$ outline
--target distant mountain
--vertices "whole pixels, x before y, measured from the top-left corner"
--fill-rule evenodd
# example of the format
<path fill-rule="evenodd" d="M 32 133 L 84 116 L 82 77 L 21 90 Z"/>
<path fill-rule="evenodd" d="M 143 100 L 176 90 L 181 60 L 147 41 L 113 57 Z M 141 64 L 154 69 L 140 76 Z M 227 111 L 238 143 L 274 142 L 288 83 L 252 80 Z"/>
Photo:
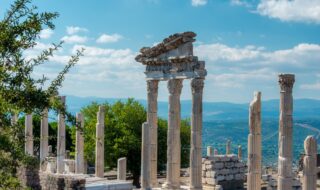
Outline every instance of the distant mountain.
<path fill-rule="evenodd" d="M 224 102 L 203 102 L 203 117 L 204 121 L 225 120 L 239 120 L 248 119 L 248 112 L 249 104 L 240 104 Z M 310 99 L 295 99 L 294 102 L 294 119 L 319 118 L 320 120 L 320 100 Z M 73 113 L 79 112 L 81 108 L 88 105 L 93 102 L 101 103 L 106 102 L 111 103 L 111 104 L 119 100 L 124 101 L 127 99 L 108 98 L 88 97 L 67 96 L 67 105 L 69 110 Z M 268 100 L 262 102 L 262 117 L 267 119 L 268 118 L 278 118 L 279 114 L 279 100 Z M 184 118 L 190 117 L 192 104 L 191 105 L 191 100 L 182 100 L 181 103 L 181 116 Z M 168 117 L 168 102 L 158 102 L 158 113 L 159 117 L 166 118 Z M 146 100 L 137 100 L 144 106 L 148 105 L 147 104 Z"/>

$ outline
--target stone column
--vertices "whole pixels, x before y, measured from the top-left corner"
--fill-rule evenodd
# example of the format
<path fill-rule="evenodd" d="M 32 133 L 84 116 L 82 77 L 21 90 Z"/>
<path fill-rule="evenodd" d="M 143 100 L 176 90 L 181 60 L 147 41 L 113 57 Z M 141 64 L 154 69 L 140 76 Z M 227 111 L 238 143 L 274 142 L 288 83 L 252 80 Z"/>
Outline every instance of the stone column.
<path fill-rule="evenodd" d="M 118 159 L 117 172 L 117 179 L 120 180 L 126 180 L 126 172 L 127 164 L 127 160 L 124 156 L 123 158 Z"/>
<path fill-rule="evenodd" d="M 198 79 L 192 79 L 191 83 L 192 95 L 192 104 L 191 127 L 191 139 L 190 160 L 190 190 L 201 190 L 202 188 L 202 102 L 204 82 L 204 79 L 196 78 Z M 210 157 L 212 153 L 212 147 L 211 149 Z"/>
<path fill-rule="evenodd" d="M 249 124 L 248 147 L 248 166 L 247 185 L 247 189 L 250 190 L 261 190 L 261 155 L 261 92 L 255 92 L 253 101 L 250 103 L 249 114 Z"/>
<path fill-rule="evenodd" d="M 49 136 L 48 131 L 48 109 L 44 109 L 42 113 L 41 120 L 41 129 L 40 134 L 41 132 L 40 139 L 40 161 L 42 161 L 47 157 L 49 152 L 48 147 L 48 140 Z"/>
<path fill-rule="evenodd" d="M 76 140 L 75 165 L 75 173 L 79 174 L 83 174 L 85 169 L 84 166 L 84 135 L 83 137 L 84 131 L 84 119 L 83 114 L 79 113 L 77 113 L 76 118 Z"/>
<path fill-rule="evenodd" d="M 227 140 L 226 147 L 226 155 L 231 154 L 231 141 L 229 140 Z"/>
<path fill-rule="evenodd" d="M 147 121 L 149 125 L 150 129 L 150 136 L 151 134 L 150 143 L 151 155 L 149 158 L 151 161 L 151 187 L 157 187 L 158 184 L 157 179 L 157 155 L 158 157 L 157 150 L 158 130 L 157 119 L 158 121 L 157 114 L 157 109 L 158 85 L 159 81 L 157 80 L 150 80 L 148 81 L 147 82 L 147 89 L 148 95 L 147 99 L 148 103 L 147 110 Z"/>
<path fill-rule="evenodd" d="M 241 160 L 242 160 L 242 147 L 240 144 L 238 147 L 238 159 Z"/>
<path fill-rule="evenodd" d="M 209 157 L 213 155 L 212 148 L 211 146 L 207 146 L 207 156 Z"/>
<path fill-rule="evenodd" d="M 149 143 L 150 135 L 150 128 L 147 122 L 144 122 L 142 126 L 142 139 L 141 158 L 141 189 L 144 190 L 150 190 L 151 188 L 151 161 L 149 157 L 151 156 L 150 147 L 150 141 Z"/>
<path fill-rule="evenodd" d="M 32 114 L 29 114 L 25 115 L 25 153 L 30 155 L 33 156 L 33 129 L 32 118 Z"/>
<path fill-rule="evenodd" d="M 64 162 L 66 150 L 65 141 L 65 135 L 66 131 L 65 126 L 65 117 L 64 113 L 60 112 L 58 115 L 58 129 L 57 148 L 57 173 L 59 174 L 63 174 L 65 169 L 64 166 L 65 166 Z M 66 98 L 65 96 L 61 96 L 60 99 L 61 102 L 64 106 L 65 104 Z"/>
<path fill-rule="evenodd" d="M 278 175 L 278 190 L 285 190 L 292 189 L 292 179 L 293 181 L 292 172 L 292 147 L 293 125 L 292 113 L 293 109 L 293 103 L 292 90 L 295 79 L 294 75 L 290 74 L 279 74 L 279 84 L 281 89 L 280 94 L 280 106 L 279 129 L 279 142 Z"/>
<path fill-rule="evenodd" d="M 317 188 L 317 140 L 312 136 L 308 136 L 304 142 L 305 155 L 303 161 L 303 169 L 302 188 L 304 190 L 316 190 Z"/>
<path fill-rule="evenodd" d="M 216 149 L 214 149 L 214 155 L 218 155 L 218 150 Z"/>
<path fill-rule="evenodd" d="M 105 112 L 105 107 L 103 106 L 99 106 L 99 110 L 97 114 L 96 134 L 96 146 L 95 153 L 96 151 L 95 164 L 95 173 L 96 177 L 104 178 L 104 130 L 105 124 L 104 126 Z"/>
<path fill-rule="evenodd" d="M 164 185 L 164 189 L 180 189 L 180 174 L 181 152 L 180 129 L 180 112 L 181 108 L 180 101 L 180 96 L 183 84 L 182 85 L 183 79 L 172 79 L 168 81 L 169 99 L 169 112 L 168 123 L 167 146 L 167 172 L 166 181 Z"/>

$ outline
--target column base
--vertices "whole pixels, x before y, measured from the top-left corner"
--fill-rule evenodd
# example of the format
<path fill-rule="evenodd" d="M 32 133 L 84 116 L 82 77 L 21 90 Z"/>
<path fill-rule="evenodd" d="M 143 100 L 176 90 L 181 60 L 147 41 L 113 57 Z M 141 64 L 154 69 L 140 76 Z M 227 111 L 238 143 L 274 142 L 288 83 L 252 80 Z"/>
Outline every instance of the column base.
<path fill-rule="evenodd" d="M 181 188 L 179 184 L 174 185 L 172 184 L 165 183 L 162 185 L 162 189 L 167 190 L 180 190 Z"/>
<path fill-rule="evenodd" d="M 203 188 L 201 187 L 189 187 L 189 190 L 203 190 Z"/>

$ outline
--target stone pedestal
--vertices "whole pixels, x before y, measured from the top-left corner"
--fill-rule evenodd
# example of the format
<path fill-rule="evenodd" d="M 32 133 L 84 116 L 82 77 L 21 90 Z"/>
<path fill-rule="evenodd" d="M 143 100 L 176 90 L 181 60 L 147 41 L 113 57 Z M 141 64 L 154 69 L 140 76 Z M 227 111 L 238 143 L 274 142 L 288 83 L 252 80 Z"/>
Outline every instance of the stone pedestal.
<path fill-rule="evenodd" d="M 99 106 L 99 110 L 97 114 L 96 134 L 96 149 L 95 168 L 95 173 L 96 177 L 104 178 L 104 130 L 105 124 L 104 126 L 105 112 L 105 107 L 103 106 Z"/>
<path fill-rule="evenodd" d="M 84 118 L 82 114 L 81 113 L 77 113 L 76 118 L 77 125 L 76 126 L 76 140 L 75 165 L 75 173 L 79 174 L 83 174 L 85 169 L 84 168 L 84 138 L 83 134 L 84 130 Z"/>
<path fill-rule="evenodd" d="M 32 114 L 29 114 L 25 115 L 25 153 L 31 155 L 33 155 L 33 129 L 32 118 Z"/>
<path fill-rule="evenodd" d="M 157 119 L 158 121 L 157 114 L 157 103 L 158 89 L 158 85 L 159 81 L 157 80 L 148 80 L 147 83 L 148 100 L 147 113 L 147 121 L 149 125 L 151 138 L 150 139 L 150 148 L 151 154 L 149 158 L 151 162 L 151 187 L 157 187 L 158 184 L 157 179 L 157 155 L 158 157 L 157 150 L 158 130 Z"/>
<path fill-rule="evenodd" d="M 280 94 L 280 106 L 279 129 L 279 148 L 278 171 L 278 190 L 289 190 L 292 186 L 292 153 L 293 155 L 292 147 L 293 125 L 292 113 L 293 111 L 293 103 L 292 90 L 295 79 L 294 75 L 290 74 L 279 74 L 279 84 L 281 89 Z"/>
<path fill-rule="evenodd" d="M 150 128 L 147 122 L 144 122 L 142 126 L 142 139 L 141 158 L 141 189 L 143 190 L 147 190 L 151 189 L 151 161 L 149 157 L 151 156 L 150 147 L 150 141 L 149 143 L 150 135 Z"/>
<path fill-rule="evenodd" d="M 127 160 L 125 157 L 123 158 L 118 159 L 117 172 L 117 179 L 120 180 L 126 180 L 126 172 L 127 164 Z"/>
<path fill-rule="evenodd" d="M 202 99 L 204 83 L 203 79 L 192 79 L 191 83 L 192 95 L 192 105 L 191 128 L 191 138 L 190 161 L 190 189 L 193 190 L 201 190 L 202 188 L 202 177 L 201 179 L 202 169 Z M 211 151 L 212 153 L 212 149 L 211 147 Z"/>
<path fill-rule="evenodd" d="M 249 114 L 249 124 L 248 147 L 248 166 L 247 185 L 247 189 L 250 190 L 261 190 L 261 135 L 261 93 L 259 92 L 255 92 L 253 101 L 250 103 Z"/>
<path fill-rule="evenodd" d="M 65 126 L 65 117 L 64 113 L 59 113 L 58 116 L 58 129 L 57 148 L 57 173 L 59 174 L 63 174 L 64 172 L 64 167 L 65 151 L 66 146 L 65 145 L 65 135 L 66 131 Z M 65 96 L 61 96 L 60 99 L 61 102 L 64 106 L 65 104 L 66 98 Z"/>
<path fill-rule="evenodd" d="M 181 105 L 180 104 L 180 96 L 182 88 L 182 84 L 183 80 L 179 79 L 172 79 L 168 81 L 169 99 L 169 112 L 168 123 L 167 146 L 167 172 L 166 181 L 164 185 L 164 189 L 180 189 L 180 174 L 181 152 L 180 128 L 181 117 L 180 114 Z"/>
<path fill-rule="evenodd" d="M 305 190 L 316 190 L 317 188 L 317 140 L 312 136 L 308 136 L 304 142 L 305 155 L 303 161 L 303 168 L 302 189 Z"/>
<path fill-rule="evenodd" d="M 48 110 L 46 109 L 44 109 L 42 113 L 41 122 L 41 129 L 40 134 L 41 132 L 40 139 L 40 161 L 42 161 L 47 157 L 49 153 L 48 144 L 48 140 L 49 136 L 48 131 Z"/>

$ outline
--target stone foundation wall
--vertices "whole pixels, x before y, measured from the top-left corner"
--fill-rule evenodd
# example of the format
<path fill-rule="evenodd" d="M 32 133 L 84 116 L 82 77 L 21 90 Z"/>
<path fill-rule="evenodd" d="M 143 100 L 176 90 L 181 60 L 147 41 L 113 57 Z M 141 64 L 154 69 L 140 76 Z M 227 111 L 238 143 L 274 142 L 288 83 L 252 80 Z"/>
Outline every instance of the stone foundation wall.
<path fill-rule="evenodd" d="M 277 179 L 274 178 L 270 175 L 262 175 L 262 180 L 267 183 L 267 190 L 277 190 Z M 292 186 L 292 190 L 302 190 L 302 186 L 300 180 L 295 178 L 293 178 Z"/>
<path fill-rule="evenodd" d="M 25 187 L 29 187 L 34 190 L 39 190 L 41 189 L 40 184 L 39 171 L 39 167 L 32 167 L 20 166 L 17 173 L 17 177 L 18 177 L 20 181 L 22 186 Z"/>
<path fill-rule="evenodd" d="M 244 188 L 244 181 L 246 177 L 245 175 L 246 171 L 246 164 L 238 159 L 237 155 L 231 154 L 227 155 L 216 155 L 204 158 L 203 157 L 202 164 L 202 183 L 207 185 L 220 186 L 225 190 L 235 190 Z"/>
<path fill-rule="evenodd" d="M 40 178 L 42 190 L 85 190 L 86 179 L 85 178 L 83 175 L 79 175 L 73 174 L 74 175 L 62 174 L 55 174 L 42 172 Z"/>

